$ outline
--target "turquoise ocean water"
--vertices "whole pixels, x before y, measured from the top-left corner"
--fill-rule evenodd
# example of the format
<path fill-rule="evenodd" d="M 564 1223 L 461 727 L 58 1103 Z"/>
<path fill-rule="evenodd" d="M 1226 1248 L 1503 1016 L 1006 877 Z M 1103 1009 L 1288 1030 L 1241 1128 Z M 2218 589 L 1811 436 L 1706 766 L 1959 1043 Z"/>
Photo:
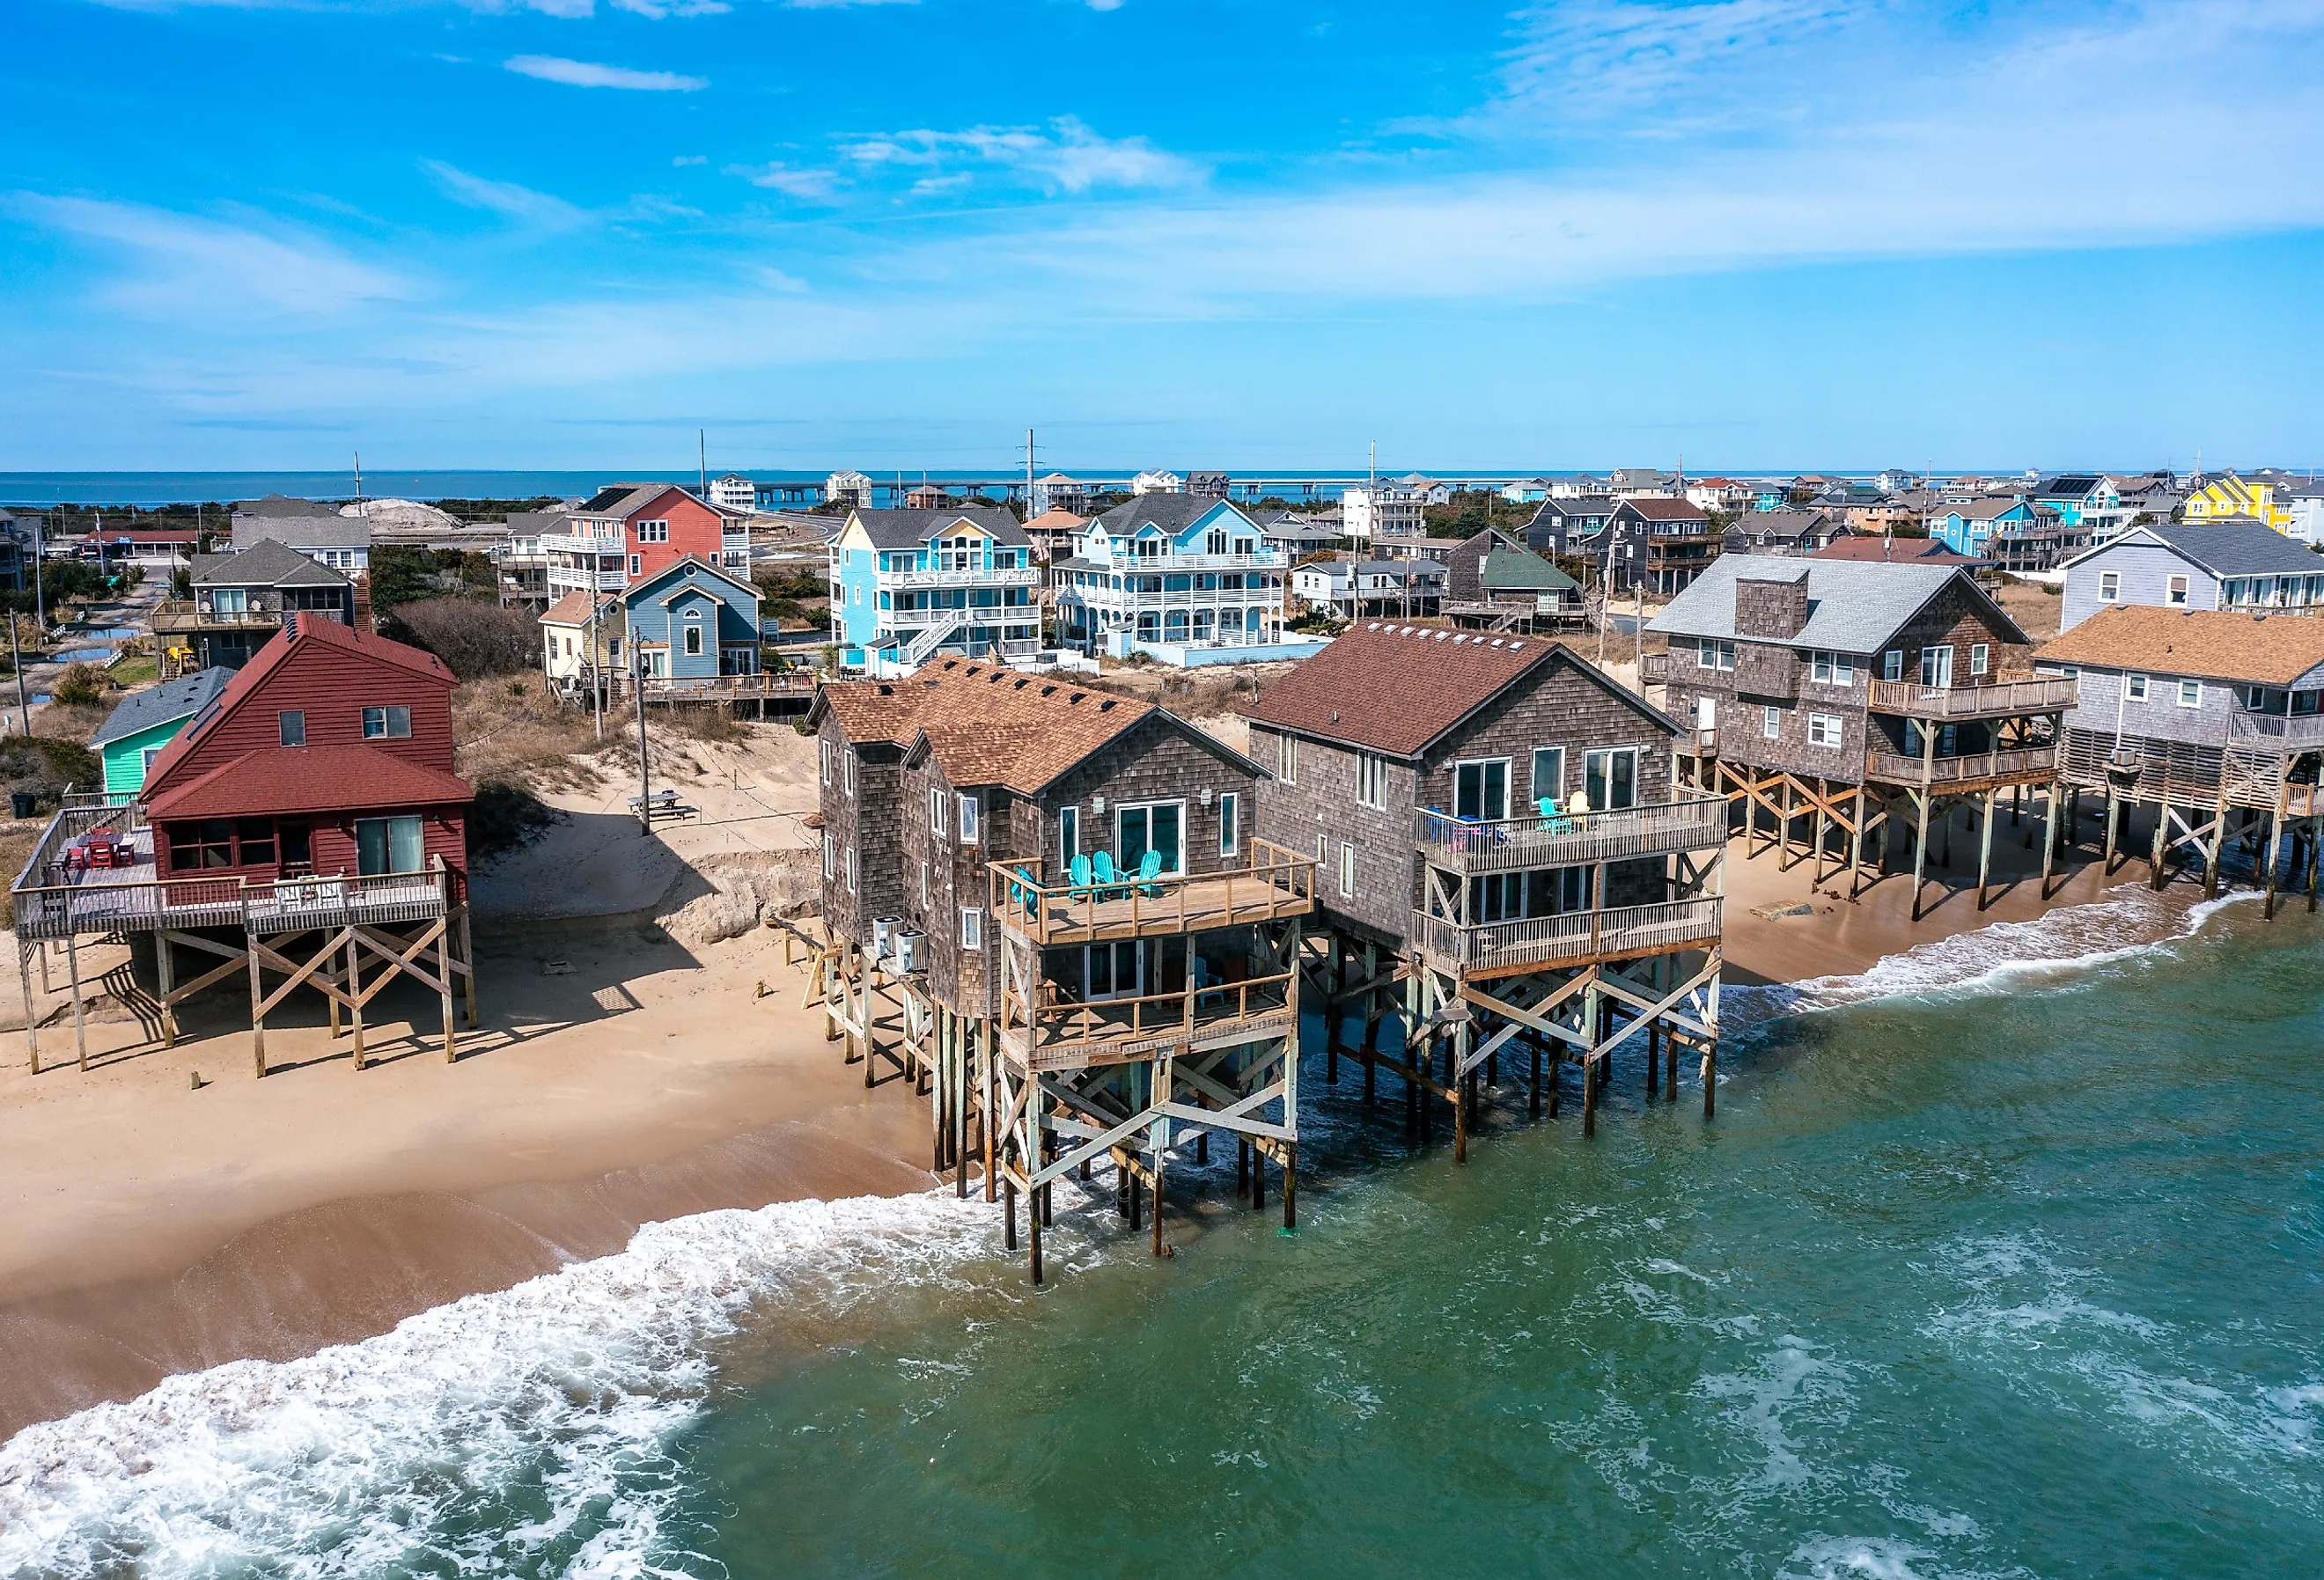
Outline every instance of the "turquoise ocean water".
<path fill-rule="evenodd" d="M 1715 1123 L 1701 1121 L 1698 1093 L 1644 1112 L 1631 1070 L 1595 1142 L 1508 1104 L 1464 1166 L 1407 1150 L 1391 1098 L 1372 1119 L 1309 1067 L 1312 1172 L 1296 1238 L 1234 1204 L 1231 1177 L 1172 1206 L 1175 1259 L 1157 1263 L 1115 1221 L 1102 1180 L 1083 1209 L 1060 1200 L 1056 1280 L 1032 1290 L 983 1205 L 931 1198 L 780 1206 L 651 1226 L 624 1253 L 412 1319 L 392 1335 L 289 1364 L 240 1363 L 23 1433 L 0 1451 L 0 1575 L 798 1575 L 887 1573 L 1819 1576 L 2316 1575 L 2324 1565 L 2324 926 L 2136 894 L 1919 949 L 1862 975 L 1729 996 L 1735 1035 Z"/>

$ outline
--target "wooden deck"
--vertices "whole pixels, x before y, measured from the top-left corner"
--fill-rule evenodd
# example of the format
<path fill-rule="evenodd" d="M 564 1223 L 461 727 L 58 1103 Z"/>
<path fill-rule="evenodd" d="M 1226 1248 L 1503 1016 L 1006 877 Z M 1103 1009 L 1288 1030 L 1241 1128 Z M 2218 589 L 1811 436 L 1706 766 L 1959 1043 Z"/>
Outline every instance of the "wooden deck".
<path fill-rule="evenodd" d="M 1867 782 L 1904 788 L 1941 790 L 1950 794 L 2023 784 L 2048 782 L 2058 775 L 2061 755 L 2055 744 L 1950 757 L 1912 757 L 1875 749 L 1867 753 L 1865 776 Z"/>
<path fill-rule="evenodd" d="M 1689 797 L 1664 803 L 1605 811 L 1471 822 L 1424 809 L 1416 814 L 1416 839 L 1423 858 L 1430 864 L 1466 873 L 1499 873 L 1588 865 L 1602 862 L 1639 859 L 1721 847 L 1728 837 L 1728 802 L 1722 797 Z"/>
<path fill-rule="evenodd" d="M 1012 990 L 1007 996 L 1000 1035 L 1003 1053 L 1019 1067 L 1040 1073 L 1150 1059 L 1164 1052 L 1231 1047 L 1290 1034 L 1296 1030 L 1296 972 L 1231 984 L 1138 997 L 1078 1002 L 1058 997 L 1053 984 L 1043 984 L 1039 1003 L 1028 1007 Z"/>
<path fill-rule="evenodd" d="M 1995 718 L 2062 712 L 2072 708 L 2077 701 L 2079 682 L 2071 677 L 2021 675 L 1997 679 L 1991 682 L 1938 688 L 1908 680 L 1871 682 L 1869 710 L 1878 714 L 1947 721 Z"/>
<path fill-rule="evenodd" d="M 1314 908 L 1314 861 L 1263 840 L 1253 840 L 1246 865 L 1227 871 L 1192 874 L 1169 874 L 1080 888 L 1064 882 L 1038 858 L 989 864 L 991 913 L 1005 931 L 1019 938 L 1046 947 L 1173 935 L 1285 919 L 1309 914 Z"/>
<path fill-rule="evenodd" d="M 1722 932 L 1722 899 L 1715 895 L 1687 900 L 1470 926 L 1436 916 L 1415 916 L 1416 929 L 1424 956 L 1441 969 L 1471 976 L 1537 970 L 1637 957 L 1718 943 Z"/>

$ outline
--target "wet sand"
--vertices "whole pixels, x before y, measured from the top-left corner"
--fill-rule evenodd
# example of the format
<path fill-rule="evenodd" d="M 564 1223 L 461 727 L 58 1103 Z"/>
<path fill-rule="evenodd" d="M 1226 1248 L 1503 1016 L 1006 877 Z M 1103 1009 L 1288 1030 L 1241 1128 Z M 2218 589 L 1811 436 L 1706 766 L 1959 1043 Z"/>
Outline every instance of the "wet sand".
<path fill-rule="evenodd" d="M 252 1077 L 245 1005 L 232 993 L 190 1005 L 180 1045 L 163 1050 L 134 1015 L 114 1007 L 90 1027 L 91 1072 L 72 1067 L 69 1012 L 42 1032 L 46 1058 L 62 1062 L 34 1079 L 10 1034 L 0 1086 L 0 1434 L 105 1400 L 134 1397 L 166 1375 L 244 1357 L 283 1358 L 386 1330 L 407 1315 L 621 1248 L 640 1224 L 715 1208 L 925 1188 L 926 1105 L 895 1084 L 868 1093 L 799 1002 L 803 975 L 783 964 L 781 935 L 766 930 L 688 950 L 640 917 L 561 924 L 498 923 L 478 935 L 484 1029 L 463 1036 L 463 1058 L 448 1067 L 429 1035 L 437 1003 L 417 989 L 391 989 L 369 1040 L 374 1067 L 355 1073 L 346 1039 L 329 1040 L 318 1003 L 269 1023 L 272 1075 Z M 1751 983 L 1854 973 L 1917 944 L 2044 910 L 2031 877 L 2039 858 L 2005 818 L 1996 835 L 1996 900 L 1979 915 L 1972 889 L 1926 890 L 1931 915 L 1910 921 L 1910 877 L 1890 877 L 1849 904 L 1843 882 L 1812 896 L 1808 871 L 1731 845 L 1727 867 L 1729 980 Z M 1977 840 L 1961 821 L 1936 875 L 1973 882 Z M 2099 898 L 2097 869 L 2080 858 L 2052 907 Z M 1805 902 L 1814 913 L 1769 919 L 1753 911 Z M 118 948 L 98 953 L 96 970 L 126 959 Z"/>

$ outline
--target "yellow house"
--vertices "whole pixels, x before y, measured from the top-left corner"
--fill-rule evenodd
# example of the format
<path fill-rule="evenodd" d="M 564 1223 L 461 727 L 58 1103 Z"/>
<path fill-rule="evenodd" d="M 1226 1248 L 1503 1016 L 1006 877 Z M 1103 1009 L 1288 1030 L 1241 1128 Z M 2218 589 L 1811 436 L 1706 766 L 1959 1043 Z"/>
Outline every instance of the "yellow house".
<path fill-rule="evenodd" d="M 2284 478 L 2275 476 L 2243 477 L 2229 475 L 2187 496 L 2183 512 L 2184 519 L 2191 522 L 2244 516 L 2262 521 L 2279 532 L 2288 532 L 2293 518 L 2290 504 L 2277 498 Z"/>

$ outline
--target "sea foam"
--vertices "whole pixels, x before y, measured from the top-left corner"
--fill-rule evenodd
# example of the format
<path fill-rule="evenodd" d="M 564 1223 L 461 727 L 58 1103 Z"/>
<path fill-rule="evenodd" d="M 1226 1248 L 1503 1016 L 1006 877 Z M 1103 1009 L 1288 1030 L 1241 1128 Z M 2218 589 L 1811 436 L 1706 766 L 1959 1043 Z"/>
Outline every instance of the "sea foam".
<path fill-rule="evenodd" d="M 25 1428 L 0 1449 L 0 1575 L 261 1572 L 315 1577 L 410 1569 L 613 1575 L 667 1572 L 664 1526 L 682 1478 L 670 1442 L 705 1408 L 715 1344 L 770 1301 L 840 1312 L 883 1289 L 952 1280 L 998 1247 L 994 1214 L 983 1203 L 933 1194 L 715 1212 L 641 1227 L 623 1252 L 412 1316 L 388 1334 L 285 1363 L 243 1361 L 170 1379 L 143 1397 Z"/>

